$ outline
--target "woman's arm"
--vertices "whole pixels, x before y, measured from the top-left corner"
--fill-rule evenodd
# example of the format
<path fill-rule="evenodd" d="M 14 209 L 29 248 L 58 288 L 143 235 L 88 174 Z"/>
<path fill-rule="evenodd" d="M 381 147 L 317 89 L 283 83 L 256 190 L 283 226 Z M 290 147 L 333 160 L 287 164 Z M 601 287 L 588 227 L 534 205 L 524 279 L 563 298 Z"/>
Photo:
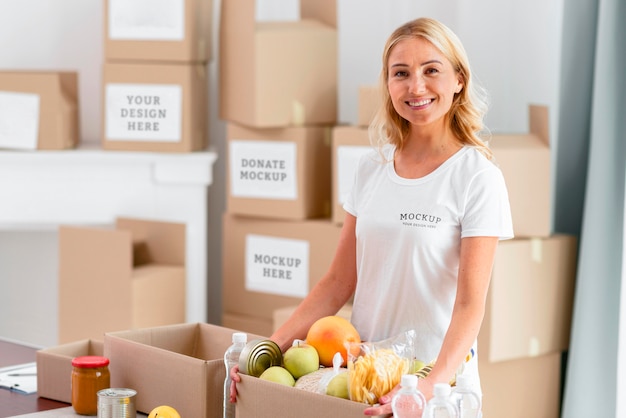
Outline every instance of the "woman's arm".
<path fill-rule="evenodd" d="M 355 234 L 356 218 L 348 213 L 344 222 L 335 254 L 332 262 L 327 272 L 299 305 L 289 318 L 270 338 L 280 346 L 283 351 L 290 347 L 294 339 L 304 339 L 311 325 L 319 318 L 330 315 L 335 315 L 351 297 L 356 287 L 356 239 Z"/>

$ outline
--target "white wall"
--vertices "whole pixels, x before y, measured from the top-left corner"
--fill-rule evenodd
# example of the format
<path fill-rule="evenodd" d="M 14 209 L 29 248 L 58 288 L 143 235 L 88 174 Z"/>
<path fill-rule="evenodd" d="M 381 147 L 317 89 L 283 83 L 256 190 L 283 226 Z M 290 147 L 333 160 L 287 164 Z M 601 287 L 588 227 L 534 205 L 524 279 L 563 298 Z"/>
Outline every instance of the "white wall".
<path fill-rule="evenodd" d="M 546 104 L 551 110 L 553 145 L 556 145 L 559 86 L 562 0 L 528 0 L 523 2 L 512 0 L 442 0 L 431 2 L 411 0 L 337 0 L 339 36 L 339 120 L 349 124 L 356 120 L 358 86 L 377 83 L 380 67 L 380 57 L 385 39 L 395 27 L 414 17 L 429 15 L 439 19 L 456 31 L 465 44 L 475 73 L 492 95 L 492 107 L 486 122 L 493 132 L 527 132 L 527 107 L 529 103 Z M 103 0 L 0 0 L 0 69 L 56 69 L 75 70 L 79 72 L 81 135 L 83 143 L 98 146 L 100 139 L 100 87 L 103 58 Z M 225 161 L 219 158 L 214 168 L 214 182 L 210 190 L 209 232 L 214 238 L 209 244 L 208 264 L 210 272 L 208 321 L 218 321 L 221 309 L 221 215 L 225 206 Z M 224 155 L 224 125 L 217 117 L 217 64 L 214 60 L 209 66 L 210 74 L 210 143 L 220 157 Z M 257 4 L 258 19 L 293 18 L 298 12 L 298 2 L 294 0 L 259 0 Z M 216 24 L 219 13 L 220 0 L 214 0 Z M 0 265 L 0 287 L 4 283 Z"/>

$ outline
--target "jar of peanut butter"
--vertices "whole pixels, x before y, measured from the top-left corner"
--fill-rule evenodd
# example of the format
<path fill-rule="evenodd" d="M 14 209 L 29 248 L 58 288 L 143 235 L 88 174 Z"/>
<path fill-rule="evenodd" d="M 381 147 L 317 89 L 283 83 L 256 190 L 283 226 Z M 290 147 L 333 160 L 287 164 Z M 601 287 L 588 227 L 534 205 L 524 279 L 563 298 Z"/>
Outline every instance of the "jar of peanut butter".
<path fill-rule="evenodd" d="M 109 358 L 99 356 L 81 356 L 72 359 L 71 392 L 71 400 L 74 410 L 81 415 L 97 415 L 97 411 L 98 399 L 97 394 L 100 390 L 110 388 Z"/>

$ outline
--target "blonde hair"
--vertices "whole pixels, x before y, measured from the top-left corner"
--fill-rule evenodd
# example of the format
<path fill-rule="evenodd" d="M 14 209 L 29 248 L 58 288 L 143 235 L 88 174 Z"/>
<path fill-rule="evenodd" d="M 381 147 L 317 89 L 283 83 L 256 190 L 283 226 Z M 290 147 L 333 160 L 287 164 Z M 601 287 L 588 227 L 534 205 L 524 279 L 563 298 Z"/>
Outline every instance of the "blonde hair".
<path fill-rule="evenodd" d="M 480 137 L 481 132 L 486 131 L 483 121 L 484 116 L 487 110 L 487 93 L 472 78 L 469 61 L 465 49 L 456 34 L 439 21 L 429 18 L 419 18 L 408 22 L 396 29 L 387 40 L 382 57 L 382 69 L 380 77 L 380 88 L 382 96 L 382 103 L 369 128 L 371 142 L 380 147 L 389 143 L 401 149 L 408 135 L 410 126 L 409 122 L 400 116 L 394 108 L 388 91 L 387 84 L 389 76 L 388 62 L 391 51 L 398 42 L 408 39 L 422 38 L 435 46 L 450 62 L 455 71 L 460 77 L 463 87 L 460 92 L 455 94 L 453 101 L 447 115 L 448 122 L 453 133 L 462 144 L 477 147 L 488 159 L 492 159 L 492 153 L 485 142 Z"/>

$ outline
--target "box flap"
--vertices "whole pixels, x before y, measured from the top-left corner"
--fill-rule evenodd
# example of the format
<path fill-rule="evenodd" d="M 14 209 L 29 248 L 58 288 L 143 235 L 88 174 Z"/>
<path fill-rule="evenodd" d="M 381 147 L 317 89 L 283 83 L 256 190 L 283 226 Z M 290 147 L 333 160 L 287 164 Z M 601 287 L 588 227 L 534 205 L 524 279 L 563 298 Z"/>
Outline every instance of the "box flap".
<path fill-rule="evenodd" d="M 176 223 L 127 218 L 117 218 L 115 227 L 119 230 L 126 230 L 131 232 L 134 248 L 138 250 L 137 256 L 141 258 L 135 265 L 139 265 L 147 263 L 167 264 L 181 266 L 185 266 L 185 241 L 186 225 L 182 223 Z"/>

